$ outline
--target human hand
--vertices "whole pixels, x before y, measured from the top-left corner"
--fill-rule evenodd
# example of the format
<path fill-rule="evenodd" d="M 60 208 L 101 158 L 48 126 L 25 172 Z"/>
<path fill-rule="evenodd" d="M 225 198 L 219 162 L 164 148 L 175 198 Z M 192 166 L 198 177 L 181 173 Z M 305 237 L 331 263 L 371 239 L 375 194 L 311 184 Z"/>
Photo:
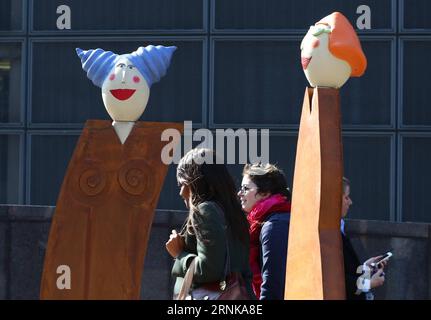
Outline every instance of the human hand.
<path fill-rule="evenodd" d="M 370 282 L 370 288 L 372 289 L 376 287 L 378 287 L 384 284 L 385 278 L 385 273 L 383 272 L 383 268 L 381 268 L 377 270 L 377 272 L 372 275 Z"/>
<path fill-rule="evenodd" d="M 379 263 L 378 266 L 372 266 L 372 263 L 378 262 L 382 257 L 383 259 L 383 255 L 381 255 L 379 256 L 373 257 L 367 260 L 364 264 L 366 264 L 369 268 L 373 269 L 380 268 L 384 269 L 383 268 L 387 265 L 388 261 L 389 260 L 385 260 Z"/>
<path fill-rule="evenodd" d="M 169 239 L 166 243 L 165 245 L 166 249 L 170 255 L 174 258 L 178 257 L 179 254 L 183 251 L 184 247 L 184 237 L 179 234 L 178 234 L 176 230 L 172 230 L 172 232 Z"/>

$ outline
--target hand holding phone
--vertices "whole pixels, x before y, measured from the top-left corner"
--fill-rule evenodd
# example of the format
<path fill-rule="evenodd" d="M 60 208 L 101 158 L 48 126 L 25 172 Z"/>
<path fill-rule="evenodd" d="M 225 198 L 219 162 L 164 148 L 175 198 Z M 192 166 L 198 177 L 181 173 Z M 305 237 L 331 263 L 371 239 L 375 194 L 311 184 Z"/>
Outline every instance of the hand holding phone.
<path fill-rule="evenodd" d="M 393 255 L 392 252 L 389 251 L 383 255 L 377 260 L 369 264 L 372 268 L 376 268 L 378 269 L 382 268 L 382 263 L 389 260 Z"/>

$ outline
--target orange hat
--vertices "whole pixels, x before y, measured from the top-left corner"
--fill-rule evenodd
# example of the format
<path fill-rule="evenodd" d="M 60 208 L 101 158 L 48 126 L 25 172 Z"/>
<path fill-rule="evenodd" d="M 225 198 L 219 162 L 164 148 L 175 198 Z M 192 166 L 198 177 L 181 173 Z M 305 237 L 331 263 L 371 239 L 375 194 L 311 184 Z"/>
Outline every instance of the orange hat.
<path fill-rule="evenodd" d="M 346 61 L 350 66 L 352 70 L 351 77 L 358 77 L 362 76 L 366 69 L 367 65 L 367 60 L 362 50 L 361 44 L 355 31 L 346 17 L 339 12 L 335 12 L 318 21 L 316 25 L 320 24 L 329 25 L 332 30 L 329 36 L 329 49 L 332 54 L 338 58 Z"/>

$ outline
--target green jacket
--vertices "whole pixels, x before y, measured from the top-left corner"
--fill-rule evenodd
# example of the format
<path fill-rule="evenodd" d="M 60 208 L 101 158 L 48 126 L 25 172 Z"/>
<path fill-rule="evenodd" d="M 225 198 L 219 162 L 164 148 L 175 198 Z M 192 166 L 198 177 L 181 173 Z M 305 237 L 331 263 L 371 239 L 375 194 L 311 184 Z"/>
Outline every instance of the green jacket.
<path fill-rule="evenodd" d="M 245 280 L 248 291 L 252 294 L 251 281 L 252 276 L 249 264 L 249 244 L 244 244 L 236 238 L 233 238 L 229 229 L 225 231 L 225 223 L 221 210 L 215 202 L 208 201 L 202 203 L 197 207 L 199 211 L 198 227 L 207 241 L 201 241 L 194 235 L 185 233 L 185 246 L 184 250 L 175 260 L 172 270 L 172 276 L 176 278 L 174 294 L 178 294 L 182 284 L 183 278 L 192 259 L 197 256 L 196 265 L 196 270 L 193 277 L 193 287 L 197 287 L 201 284 L 210 282 L 221 281 L 224 275 L 226 254 L 226 234 L 229 245 L 230 267 L 230 272 L 240 272 Z"/>

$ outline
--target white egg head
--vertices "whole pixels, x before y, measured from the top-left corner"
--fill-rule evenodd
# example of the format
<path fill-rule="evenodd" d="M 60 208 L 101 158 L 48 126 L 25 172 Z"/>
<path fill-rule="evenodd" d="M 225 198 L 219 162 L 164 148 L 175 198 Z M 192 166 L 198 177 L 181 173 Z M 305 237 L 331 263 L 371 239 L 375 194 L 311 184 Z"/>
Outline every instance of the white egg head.
<path fill-rule="evenodd" d="M 365 70 L 366 66 L 366 58 L 362 51 L 357 35 L 348 21 L 341 13 L 335 12 L 317 23 L 311 27 L 301 42 L 301 63 L 306 77 L 312 87 L 328 87 L 339 88 L 352 76 L 361 76 Z"/>
<path fill-rule="evenodd" d="M 329 87 L 340 88 L 348 79 L 351 73 L 351 69 L 348 63 L 334 56 L 329 50 L 329 34 L 332 32 L 330 26 L 319 24 L 311 27 L 301 43 L 301 63 L 306 77 L 312 87 Z"/>
<path fill-rule="evenodd" d="M 141 116 L 145 109 L 150 95 L 150 89 L 147 82 L 143 76 L 132 62 L 124 56 L 120 56 L 108 76 L 103 83 L 102 88 L 102 97 L 106 109 L 111 118 L 116 121 L 136 121 Z"/>
<path fill-rule="evenodd" d="M 135 51 L 129 54 L 118 55 L 109 51 L 105 51 L 101 49 L 89 50 L 85 51 L 80 49 L 76 49 L 77 53 L 81 60 L 82 67 L 87 73 L 87 77 L 97 86 L 101 87 L 102 91 L 102 96 L 105 107 L 112 119 L 116 121 L 136 121 L 141 116 L 145 109 L 150 95 L 150 88 L 153 83 L 157 82 L 165 75 L 173 53 L 177 47 L 173 47 L 153 46 L 152 45 L 145 47 L 140 47 Z"/>

